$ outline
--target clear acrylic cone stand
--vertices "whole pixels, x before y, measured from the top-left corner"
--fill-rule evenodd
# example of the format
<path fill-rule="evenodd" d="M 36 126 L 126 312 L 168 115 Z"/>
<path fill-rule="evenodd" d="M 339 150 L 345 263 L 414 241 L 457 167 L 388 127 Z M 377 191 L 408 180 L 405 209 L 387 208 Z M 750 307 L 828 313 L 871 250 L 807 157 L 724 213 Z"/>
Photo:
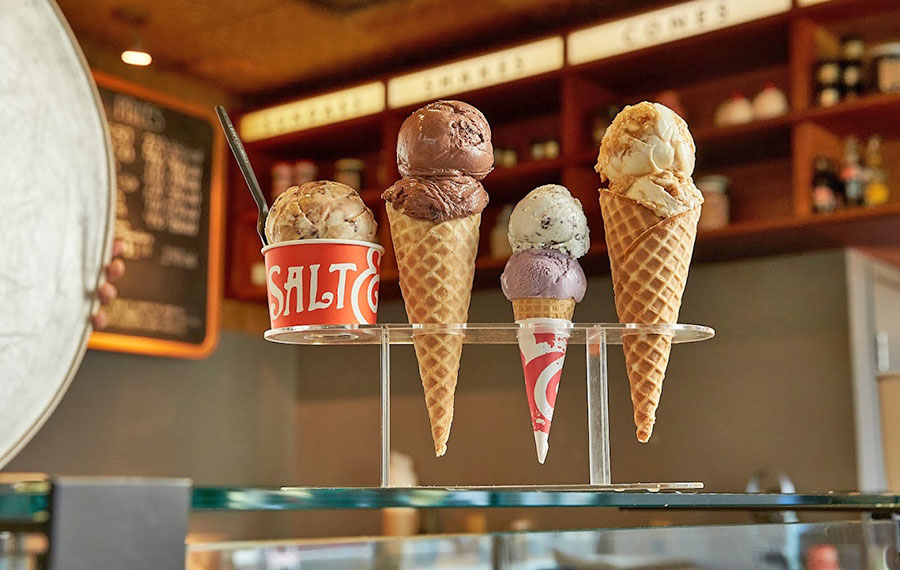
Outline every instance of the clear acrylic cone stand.
<path fill-rule="evenodd" d="M 615 484 L 611 483 L 607 378 L 607 354 L 609 345 L 621 345 L 624 336 L 639 334 L 663 334 L 671 336 L 673 344 L 701 341 L 714 337 L 714 330 L 706 326 L 684 324 L 660 325 L 584 323 L 567 323 L 569 346 L 584 345 L 586 358 L 587 406 L 589 445 L 589 488 L 612 490 L 682 490 L 702 488 L 702 483 L 696 482 Z M 524 325 L 512 324 L 471 324 L 425 325 L 394 324 L 338 326 L 307 326 L 268 330 L 264 338 L 274 342 L 305 345 L 380 345 L 381 403 L 381 487 L 390 487 L 390 361 L 391 345 L 411 345 L 414 336 L 427 333 L 456 334 L 463 336 L 465 344 L 492 345 L 518 345 L 518 333 Z M 532 326 L 545 328 L 552 325 L 538 324 Z M 585 486 L 564 486 L 575 488 L 585 488 Z"/>

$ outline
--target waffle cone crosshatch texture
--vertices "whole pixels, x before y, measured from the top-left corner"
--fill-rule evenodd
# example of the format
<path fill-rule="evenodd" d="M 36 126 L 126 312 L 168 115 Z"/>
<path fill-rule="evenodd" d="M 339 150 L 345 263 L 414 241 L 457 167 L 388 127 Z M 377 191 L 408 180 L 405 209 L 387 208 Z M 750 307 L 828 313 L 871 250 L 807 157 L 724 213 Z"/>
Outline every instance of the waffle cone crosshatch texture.
<path fill-rule="evenodd" d="M 400 284 L 409 321 L 416 324 L 443 323 L 463 323 L 467 321 L 479 234 L 480 214 L 438 224 L 412 218 L 401 213 L 388 206 L 387 210 L 390 221 L 395 254 L 400 272 Z M 462 349 L 462 339 L 456 334 L 433 334 L 423 333 L 413 339 L 437 456 L 444 455 L 452 422 L 457 379 Z"/>

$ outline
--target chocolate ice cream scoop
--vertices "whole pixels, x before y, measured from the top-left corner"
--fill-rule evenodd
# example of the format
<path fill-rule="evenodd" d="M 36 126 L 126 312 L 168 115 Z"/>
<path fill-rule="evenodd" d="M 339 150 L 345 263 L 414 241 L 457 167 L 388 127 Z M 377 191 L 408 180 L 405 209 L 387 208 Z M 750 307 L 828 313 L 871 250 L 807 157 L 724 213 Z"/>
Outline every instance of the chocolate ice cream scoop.
<path fill-rule="evenodd" d="M 291 240 L 306 239 L 347 239 L 373 242 L 377 231 L 377 224 L 372 213 L 354 189 L 349 186 L 333 181 L 314 181 L 290 188 L 278 197 L 269 212 L 266 222 L 265 232 L 270 244 Z"/>
<path fill-rule="evenodd" d="M 396 209 L 413 218 L 439 223 L 452 219 L 462 218 L 482 212 L 488 202 L 488 195 L 480 182 L 471 176 L 458 176 L 451 178 L 403 177 L 384 192 L 382 197 Z"/>
<path fill-rule="evenodd" d="M 494 160 L 490 126 L 482 113 L 474 107 L 461 101 L 438 101 L 429 104 L 412 113 L 403 123 L 398 136 L 397 153 L 398 168 L 402 176 L 435 177 L 471 176 L 481 181 L 493 168 Z"/>

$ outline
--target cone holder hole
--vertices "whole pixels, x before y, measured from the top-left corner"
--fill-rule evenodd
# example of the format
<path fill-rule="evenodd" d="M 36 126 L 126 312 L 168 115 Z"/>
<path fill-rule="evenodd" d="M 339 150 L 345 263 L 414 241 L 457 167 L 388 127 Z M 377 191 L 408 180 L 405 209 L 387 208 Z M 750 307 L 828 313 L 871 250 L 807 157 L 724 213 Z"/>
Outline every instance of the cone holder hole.
<path fill-rule="evenodd" d="M 585 345 L 587 393 L 587 410 L 589 445 L 589 484 L 586 488 L 624 491 L 637 490 L 686 490 L 702 488 L 704 484 L 696 482 L 611 483 L 609 436 L 607 361 L 608 346 L 621 344 L 624 337 L 641 334 L 670 335 L 672 344 L 677 344 L 707 340 L 714 336 L 715 331 L 707 326 L 685 324 L 651 325 L 628 323 L 573 323 L 562 321 L 548 325 L 545 318 L 537 325 L 528 322 L 495 324 L 472 323 L 444 324 L 314 325 L 269 330 L 264 335 L 267 340 L 280 343 L 306 345 L 380 345 L 381 406 L 381 488 L 390 488 L 390 354 L 392 345 L 410 345 L 419 334 L 447 334 L 462 335 L 464 344 L 488 345 L 493 344 L 518 345 L 520 331 L 540 332 L 550 327 L 568 336 L 567 345 Z M 529 488 L 561 488 L 558 486 L 534 486 Z"/>

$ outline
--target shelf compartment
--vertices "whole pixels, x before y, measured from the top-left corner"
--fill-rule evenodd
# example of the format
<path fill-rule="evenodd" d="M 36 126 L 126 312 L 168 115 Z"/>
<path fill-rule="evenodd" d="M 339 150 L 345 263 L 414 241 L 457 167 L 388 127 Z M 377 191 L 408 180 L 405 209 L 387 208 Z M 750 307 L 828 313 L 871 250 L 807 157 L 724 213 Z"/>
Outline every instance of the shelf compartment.
<path fill-rule="evenodd" d="M 862 96 L 856 99 L 841 102 L 831 107 L 819 107 L 811 109 L 797 117 L 798 121 L 811 121 L 839 135 L 862 135 L 874 133 L 882 134 L 887 138 L 893 135 L 900 135 L 900 93 L 876 93 Z"/>
<path fill-rule="evenodd" d="M 793 194 L 791 180 L 792 171 L 790 158 L 785 157 L 756 161 L 748 161 L 712 169 L 705 168 L 694 173 L 695 182 L 708 174 L 726 175 L 730 180 L 729 195 L 731 219 L 736 223 L 751 221 L 777 219 L 791 215 L 793 211 Z"/>

